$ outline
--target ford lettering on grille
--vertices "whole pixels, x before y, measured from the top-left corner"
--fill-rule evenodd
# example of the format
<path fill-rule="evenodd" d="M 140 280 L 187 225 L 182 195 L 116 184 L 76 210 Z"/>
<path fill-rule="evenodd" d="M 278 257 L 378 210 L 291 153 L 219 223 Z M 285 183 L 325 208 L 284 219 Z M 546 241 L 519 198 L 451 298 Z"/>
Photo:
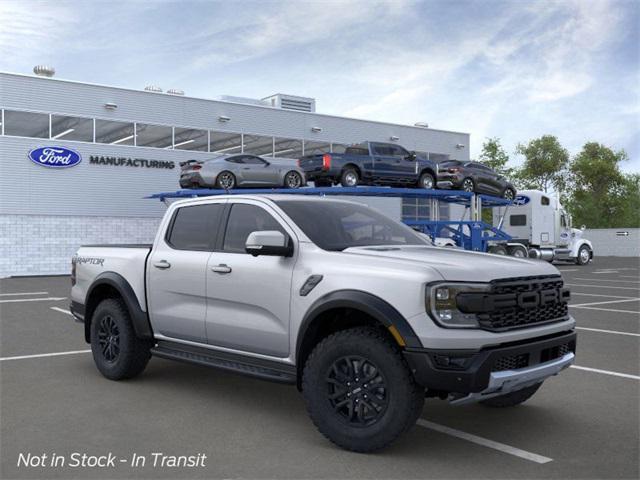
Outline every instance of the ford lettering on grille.
<path fill-rule="evenodd" d="M 73 150 L 63 147 L 51 146 L 35 148 L 29 152 L 28 156 L 31 161 L 42 166 L 52 168 L 67 168 L 72 167 L 80 163 L 82 159 L 81 155 Z"/>

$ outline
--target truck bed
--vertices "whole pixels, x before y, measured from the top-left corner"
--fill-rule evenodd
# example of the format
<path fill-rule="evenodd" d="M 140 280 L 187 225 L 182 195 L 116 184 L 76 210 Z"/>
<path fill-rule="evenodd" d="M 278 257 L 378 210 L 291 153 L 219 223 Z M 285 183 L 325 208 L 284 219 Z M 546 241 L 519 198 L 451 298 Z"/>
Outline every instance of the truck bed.
<path fill-rule="evenodd" d="M 88 288 L 100 274 L 117 275 L 109 272 L 115 272 L 125 278 L 132 288 L 142 309 L 146 311 L 145 273 L 147 260 L 153 244 L 101 244 L 99 245 L 85 245 L 81 246 L 72 260 L 74 264 L 76 280 L 71 292 L 71 300 L 77 302 L 84 303 Z"/>

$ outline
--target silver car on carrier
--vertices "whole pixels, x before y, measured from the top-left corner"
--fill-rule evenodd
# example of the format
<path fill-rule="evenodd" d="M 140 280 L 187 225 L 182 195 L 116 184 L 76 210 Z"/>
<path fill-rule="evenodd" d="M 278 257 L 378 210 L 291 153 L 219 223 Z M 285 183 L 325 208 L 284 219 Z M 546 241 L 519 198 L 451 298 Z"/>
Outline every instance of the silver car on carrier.
<path fill-rule="evenodd" d="M 296 160 L 281 158 L 266 158 L 249 154 L 233 154 L 229 155 L 221 155 L 211 159 L 203 161 L 191 160 L 180 163 L 181 170 L 180 183 L 180 188 L 218 188 L 228 190 L 240 187 L 274 187 L 297 188 L 306 185 L 306 181 L 304 171 L 298 167 Z"/>

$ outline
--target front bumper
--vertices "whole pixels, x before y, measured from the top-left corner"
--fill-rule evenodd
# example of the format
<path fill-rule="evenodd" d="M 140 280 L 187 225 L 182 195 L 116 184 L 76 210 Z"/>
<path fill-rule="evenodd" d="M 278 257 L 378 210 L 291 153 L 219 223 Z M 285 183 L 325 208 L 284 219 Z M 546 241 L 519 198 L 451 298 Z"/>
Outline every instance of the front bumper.
<path fill-rule="evenodd" d="M 571 331 L 534 339 L 477 350 L 449 350 L 408 348 L 403 352 L 417 383 L 429 390 L 454 394 L 456 398 L 455 402 L 476 401 L 520 389 L 543 380 L 569 366 L 573 361 L 576 348 L 576 331 Z"/>

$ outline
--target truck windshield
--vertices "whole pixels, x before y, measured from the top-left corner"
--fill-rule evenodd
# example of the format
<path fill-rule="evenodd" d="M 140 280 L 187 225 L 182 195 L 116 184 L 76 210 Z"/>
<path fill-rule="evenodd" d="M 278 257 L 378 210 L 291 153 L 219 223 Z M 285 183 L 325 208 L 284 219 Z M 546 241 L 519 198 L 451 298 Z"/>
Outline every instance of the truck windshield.
<path fill-rule="evenodd" d="M 331 251 L 341 251 L 350 247 L 384 245 L 430 245 L 421 236 L 408 227 L 401 224 L 366 206 L 355 204 L 328 200 L 320 202 L 312 201 L 282 200 L 276 202 L 284 211 L 319 248 Z"/>

